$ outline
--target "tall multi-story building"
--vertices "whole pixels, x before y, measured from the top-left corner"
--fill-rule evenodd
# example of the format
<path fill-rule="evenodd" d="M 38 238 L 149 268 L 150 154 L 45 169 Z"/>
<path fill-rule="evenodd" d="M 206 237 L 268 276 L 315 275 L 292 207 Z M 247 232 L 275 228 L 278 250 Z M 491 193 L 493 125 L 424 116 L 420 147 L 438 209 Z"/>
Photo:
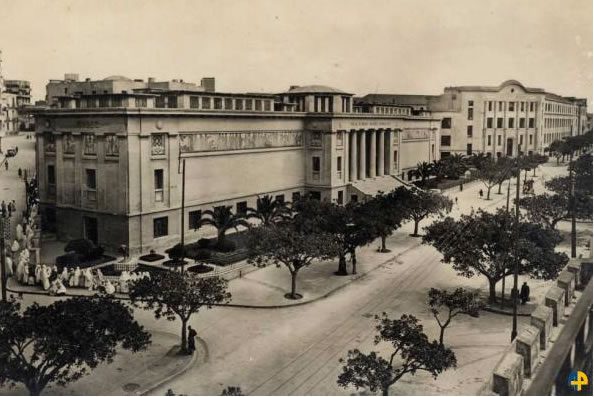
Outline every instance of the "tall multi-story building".
<path fill-rule="evenodd" d="M 441 119 L 441 155 L 483 153 L 496 157 L 516 155 L 518 151 L 525 153 L 542 153 L 554 140 L 573 135 L 582 134 L 587 130 L 586 114 L 587 104 L 585 99 L 558 96 L 547 92 L 543 89 L 526 87 L 516 80 L 508 80 L 497 86 L 468 86 L 446 87 L 442 95 L 373 95 L 373 101 L 378 104 L 403 105 L 413 106 L 418 110 L 429 110 L 434 117 Z"/>
<path fill-rule="evenodd" d="M 78 86 L 72 82 L 48 83 L 48 102 L 54 106 L 36 111 L 36 146 L 40 200 L 44 228 L 56 231 L 59 239 L 86 237 L 112 250 L 126 243 L 132 252 L 146 252 L 150 249 L 170 246 L 179 240 L 181 231 L 181 162 L 186 162 L 184 224 L 188 239 L 195 239 L 211 230 L 196 229 L 203 210 L 231 204 L 239 214 L 254 206 L 258 195 L 271 194 L 279 200 L 292 201 L 305 194 L 341 204 L 395 188 L 403 183 L 400 177 L 421 162 L 439 159 L 440 121 L 432 116 L 407 113 L 387 113 L 353 112 L 353 94 L 325 86 L 294 86 L 281 94 L 223 93 L 214 91 L 214 80 L 203 81 L 199 89 L 183 89 L 178 82 L 166 82 L 159 88 L 118 76 L 99 81 L 106 89 L 93 88 L 92 82 L 82 82 L 88 86 Z"/>
<path fill-rule="evenodd" d="M 32 116 L 23 110 L 31 101 L 31 91 L 30 82 L 23 80 L 4 80 L 2 73 L 2 53 L 0 50 L 0 139 L 8 134 L 12 134 L 16 133 L 20 130 L 31 129 L 34 121 Z"/>

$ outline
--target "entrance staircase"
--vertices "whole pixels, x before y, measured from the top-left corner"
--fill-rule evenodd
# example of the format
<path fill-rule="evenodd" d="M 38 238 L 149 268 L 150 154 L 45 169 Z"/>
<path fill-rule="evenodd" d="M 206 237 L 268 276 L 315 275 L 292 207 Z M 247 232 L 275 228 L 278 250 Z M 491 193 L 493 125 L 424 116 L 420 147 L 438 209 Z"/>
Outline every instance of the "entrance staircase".
<path fill-rule="evenodd" d="M 409 186 L 411 185 L 396 176 L 390 175 L 385 175 L 383 176 L 373 177 L 355 181 L 351 183 L 351 187 L 366 197 L 371 197 L 375 196 L 379 193 L 387 193 L 401 186 Z"/>

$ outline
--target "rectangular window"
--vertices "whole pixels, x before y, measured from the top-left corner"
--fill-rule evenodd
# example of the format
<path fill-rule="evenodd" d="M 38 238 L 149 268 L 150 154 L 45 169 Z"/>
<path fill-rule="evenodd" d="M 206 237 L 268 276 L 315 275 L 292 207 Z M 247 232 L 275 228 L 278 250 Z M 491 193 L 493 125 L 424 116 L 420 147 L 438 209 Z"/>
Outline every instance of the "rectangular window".
<path fill-rule="evenodd" d="M 341 156 L 337 156 L 337 176 L 338 178 L 342 178 L 342 158 Z"/>
<path fill-rule="evenodd" d="M 315 156 L 313 157 L 312 158 L 312 169 L 314 173 L 317 172 L 319 173 L 320 171 L 320 157 L 316 156 Z"/>
<path fill-rule="evenodd" d="M 168 96 L 167 99 L 167 107 L 170 108 L 176 108 L 178 107 L 177 98 L 176 96 Z"/>
<path fill-rule="evenodd" d="M 469 100 L 468 103 L 468 107 L 473 107 L 474 103 L 473 100 Z"/>
<path fill-rule="evenodd" d="M 206 109 L 207 110 L 211 109 L 211 98 L 209 97 L 202 97 L 202 109 Z"/>
<path fill-rule="evenodd" d="M 487 138 L 487 146 L 491 146 L 491 135 L 488 135 Z"/>
<path fill-rule="evenodd" d="M 534 110 L 534 106 L 535 102 L 530 102 L 530 112 L 533 112 Z"/>
<path fill-rule="evenodd" d="M 94 169 L 86 169 L 86 185 L 87 189 L 97 190 L 96 189 L 96 170 Z"/>
<path fill-rule="evenodd" d="M 399 151 L 395 150 L 393 152 L 393 170 L 397 170 L 398 166 L 398 152 Z"/>
<path fill-rule="evenodd" d="M 503 136 L 499 135 L 497 137 L 497 145 L 502 145 L 502 137 Z"/>
<path fill-rule="evenodd" d="M 508 111 L 514 111 L 515 107 L 515 102 L 509 102 L 508 105 Z"/>
<path fill-rule="evenodd" d="M 188 223 L 189 229 L 198 229 L 200 225 L 199 223 L 202 216 L 202 214 L 201 210 L 195 210 L 189 212 L 189 221 Z"/>
<path fill-rule="evenodd" d="M 344 192 L 341 190 L 337 192 L 337 204 L 342 205 L 344 202 Z"/>
<path fill-rule="evenodd" d="M 168 234 L 168 217 L 162 217 L 158 218 L 153 219 L 153 227 L 154 225 L 153 232 L 154 238 L 156 238 L 169 235 Z"/>
<path fill-rule="evenodd" d="M 472 155 L 472 144 L 467 144 L 467 155 Z"/>
<path fill-rule="evenodd" d="M 344 143 L 344 135 L 343 131 L 337 131 L 336 137 L 337 139 L 337 146 L 342 146 Z"/>
<path fill-rule="evenodd" d="M 284 194 L 280 194 L 275 196 L 275 201 L 281 205 L 285 203 L 285 196 Z"/>
<path fill-rule="evenodd" d="M 309 194 L 310 199 L 315 200 L 321 201 L 321 192 L 317 191 L 310 191 Z"/>
<path fill-rule="evenodd" d="M 154 179 L 155 201 L 157 202 L 161 202 L 163 201 L 164 191 L 164 178 L 163 169 L 158 169 L 154 170 Z"/>
<path fill-rule="evenodd" d="M 441 128 L 444 129 L 451 129 L 451 118 L 447 117 L 449 118 L 443 118 L 441 122 Z"/>
<path fill-rule="evenodd" d="M 214 98 L 214 109 L 218 110 L 222 109 L 222 98 Z"/>
<path fill-rule="evenodd" d="M 247 212 L 247 201 L 241 201 L 236 204 L 236 213 L 239 215 L 245 215 Z"/>
<path fill-rule="evenodd" d="M 243 110 L 243 99 L 236 99 L 235 102 L 235 109 L 238 110 Z"/>
<path fill-rule="evenodd" d="M 267 100 L 268 101 L 264 101 L 264 110 L 267 111 L 271 111 L 271 101 Z"/>
<path fill-rule="evenodd" d="M 498 104 L 498 111 L 501 111 L 499 112 L 503 111 L 503 101 L 499 101 Z"/>
<path fill-rule="evenodd" d="M 136 97 L 135 100 L 135 107 L 139 108 L 143 108 L 147 107 L 147 99 L 142 97 Z"/>
<path fill-rule="evenodd" d="M 292 195 L 292 202 L 296 202 L 300 200 L 301 196 L 300 192 L 293 192 Z"/>
<path fill-rule="evenodd" d="M 109 107 L 109 98 L 103 96 L 99 98 L 99 107 Z"/>
<path fill-rule="evenodd" d="M 200 98 L 196 96 L 190 96 L 190 108 L 198 109 L 199 107 Z"/>
<path fill-rule="evenodd" d="M 468 111 L 468 115 L 467 119 L 469 120 L 473 120 L 473 108 L 469 108 Z"/>
<path fill-rule="evenodd" d="M 252 110 L 253 106 L 253 100 L 251 99 L 246 99 L 245 102 L 245 109 L 248 110 Z"/>
<path fill-rule="evenodd" d="M 492 104 L 493 106 L 493 101 L 489 101 L 487 102 L 488 104 L 488 111 L 492 111 L 493 109 L 491 108 L 493 108 Z"/>
<path fill-rule="evenodd" d="M 497 120 L 497 128 L 503 128 L 503 119 L 502 117 L 498 117 Z"/>
<path fill-rule="evenodd" d="M 520 135 L 519 138 L 519 144 L 522 145 L 523 143 L 523 135 Z"/>
<path fill-rule="evenodd" d="M 514 128 L 514 118 L 509 118 L 508 121 L 508 128 Z"/>
<path fill-rule="evenodd" d="M 233 108 L 233 99 L 231 98 L 225 98 L 224 101 L 224 106 L 225 110 L 232 110 Z"/>
<path fill-rule="evenodd" d="M 451 136 L 447 135 L 442 135 L 441 138 L 441 146 L 450 146 L 451 144 Z"/>
<path fill-rule="evenodd" d="M 520 111 L 523 112 L 525 111 L 525 104 L 524 102 L 520 102 Z"/>
<path fill-rule="evenodd" d="M 467 128 L 467 137 L 472 137 L 473 135 L 473 127 L 472 125 L 468 125 Z"/>
<path fill-rule="evenodd" d="M 262 100 L 256 99 L 255 102 L 255 110 L 257 111 L 261 111 L 262 109 Z"/>
<path fill-rule="evenodd" d="M 525 128 L 525 118 L 519 118 L 519 128 Z"/>
<path fill-rule="evenodd" d="M 493 119 L 492 117 L 488 117 L 487 120 L 487 128 L 493 128 Z"/>
<path fill-rule="evenodd" d="M 55 185 L 56 183 L 55 166 L 53 165 L 48 165 L 47 168 L 47 181 L 48 185 Z"/>
<path fill-rule="evenodd" d="M 529 144 L 531 145 L 533 140 L 533 136 L 531 135 L 529 135 Z"/>

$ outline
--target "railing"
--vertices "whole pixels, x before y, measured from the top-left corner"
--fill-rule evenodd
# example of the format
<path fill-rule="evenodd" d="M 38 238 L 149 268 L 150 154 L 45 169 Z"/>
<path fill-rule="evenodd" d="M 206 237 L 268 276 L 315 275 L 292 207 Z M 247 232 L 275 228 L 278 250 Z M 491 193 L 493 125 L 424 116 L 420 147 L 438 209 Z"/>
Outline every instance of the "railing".
<path fill-rule="evenodd" d="M 538 369 L 532 382 L 526 391 L 525 395 L 568 395 L 573 391 L 569 389 L 568 376 L 572 370 L 584 370 L 584 360 L 591 360 L 592 354 L 592 279 L 590 279 L 579 300 L 553 345 L 549 353 Z"/>

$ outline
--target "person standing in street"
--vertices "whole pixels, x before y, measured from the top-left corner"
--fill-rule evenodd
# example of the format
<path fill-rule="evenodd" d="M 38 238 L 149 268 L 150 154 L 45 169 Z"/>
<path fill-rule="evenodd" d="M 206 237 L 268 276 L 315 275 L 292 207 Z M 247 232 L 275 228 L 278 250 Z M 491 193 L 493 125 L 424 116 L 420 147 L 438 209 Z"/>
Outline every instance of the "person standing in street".
<path fill-rule="evenodd" d="M 521 288 L 520 293 L 521 304 L 523 305 L 526 304 L 527 301 L 529 301 L 530 289 L 526 282 L 524 282 Z"/>
<path fill-rule="evenodd" d="M 481 188 L 479 191 L 479 195 L 482 200 L 483 197 L 483 191 Z"/>
<path fill-rule="evenodd" d="M 8 160 L 5 160 L 5 169 L 8 170 L 9 166 Z"/>
<path fill-rule="evenodd" d="M 196 349 L 195 344 L 195 337 L 197 336 L 197 332 L 189 325 L 188 326 L 188 350 L 189 354 L 192 354 L 195 350 Z"/>

